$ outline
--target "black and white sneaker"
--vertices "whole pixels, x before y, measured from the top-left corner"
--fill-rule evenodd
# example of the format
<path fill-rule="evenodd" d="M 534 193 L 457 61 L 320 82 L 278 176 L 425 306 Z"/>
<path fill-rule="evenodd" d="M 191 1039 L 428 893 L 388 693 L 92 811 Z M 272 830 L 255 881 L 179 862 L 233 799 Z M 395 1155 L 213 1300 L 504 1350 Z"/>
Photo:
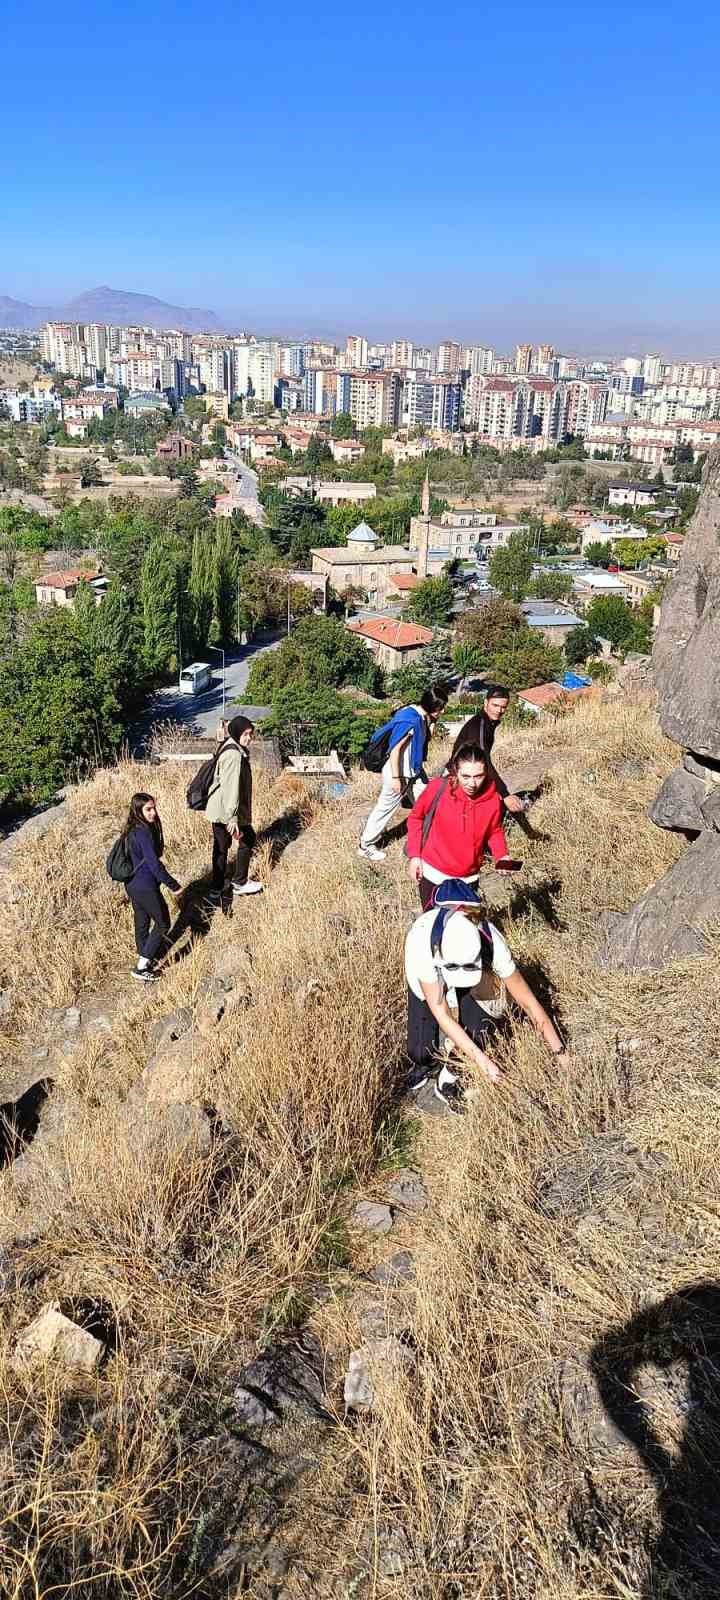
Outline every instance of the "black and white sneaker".
<path fill-rule="evenodd" d="M 465 1091 L 460 1080 L 443 1067 L 440 1071 L 434 1085 L 434 1094 L 436 1098 L 443 1102 L 449 1111 L 461 1115 L 465 1109 Z"/>
<path fill-rule="evenodd" d="M 405 1093 L 414 1094 L 418 1092 L 428 1083 L 429 1075 L 427 1069 L 419 1067 L 415 1067 L 408 1075 L 405 1081 Z"/>
<path fill-rule="evenodd" d="M 142 967 L 136 966 L 132 971 L 132 975 L 136 980 L 147 983 L 151 983 L 157 981 L 157 975 L 152 966 Z"/>

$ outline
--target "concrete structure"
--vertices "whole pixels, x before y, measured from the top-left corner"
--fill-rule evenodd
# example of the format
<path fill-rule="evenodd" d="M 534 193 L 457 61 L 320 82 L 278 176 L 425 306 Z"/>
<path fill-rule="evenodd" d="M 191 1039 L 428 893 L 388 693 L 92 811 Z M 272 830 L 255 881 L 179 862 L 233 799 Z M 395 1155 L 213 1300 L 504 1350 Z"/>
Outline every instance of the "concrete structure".
<path fill-rule="evenodd" d="M 319 502 L 329 504 L 334 506 L 360 504 L 375 499 L 377 495 L 377 486 L 373 483 L 344 482 L 336 481 L 321 481 L 316 484 L 315 497 Z"/>
<path fill-rule="evenodd" d="M 573 688 L 569 689 L 558 683 L 552 682 L 518 691 L 518 701 L 525 709 L 529 710 L 535 714 L 540 715 L 547 707 L 565 699 L 573 700 L 591 695 L 594 691 L 589 687 Z"/>
<path fill-rule="evenodd" d="M 595 598 L 600 597 L 615 596 L 627 601 L 628 595 L 626 586 L 619 576 L 599 569 L 589 569 L 585 572 L 576 574 L 573 583 L 573 592 L 580 607 L 584 608 Z"/>
<path fill-rule="evenodd" d="M 359 439 L 339 439 L 329 438 L 328 445 L 334 460 L 341 464 L 354 464 L 362 458 L 365 452 L 365 447 Z"/>
<path fill-rule="evenodd" d="M 80 584 L 87 583 L 93 592 L 98 605 L 108 589 L 109 580 L 101 574 L 75 569 L 67 571 L 50 572 L 42 575 L 35 581 L 35 596 L 38 605 L 53 605 L 66 608 L 72 606 Z"/>
<path fill-rule="evenodd" d="M 396 465 L 408 460 L 419 459 L 431 453 L 434 447 L 433 440 L 427 437 L 408 440 L 388 438 L 382 440 L 382 453 L 390 456 Z"/>
<path fill-rule="evenodd" d="M 626 482 L 618 481 L 610 484 L 608 490 L 608 505 L 627 505 L 638 508 L 653 507 L 656 501 L 665 491 L 658 486 L 646 481 Z"/>
<path fill-rule="evenodd" d="M 348 630 L 363 639 L 372 654 L 384 670 L 394 670 L 415 659 L 422 650 L 432 643 L 433 634 L 431 629 L 387 618 L 361 622 L 351 622 L 347 624 Z"/>
<path fill-rule="evenodd" d="M 530 627 L 540 633 L 550 644 L 562 646 L 571 630 L 582 625 L 582 619 L 571 607 L 558 603 L 533 599 L 522 602 L 520 609 Z"/>
<path fill-rule="evenodd" d="M 158 445 L 156 449 L 156 455 L 162 458 L 180 461 L 193 458 L 197 453 L 197 445 L 187 437 L 179 433 L 170 433 Z"/>
<path fill-rule="evenodd" d="M 349 536 L 346 547 L 319 547 L 311 550 L 312 573 L 325 576 L 335 592 L 342 595 L 349 587 L 367 593 L 370 604 L 383 608 L 391 600 L 397 600 L 398 589 L 391 585 L 391 580 L 400 575 L 416 575 L 416 554 L 403 546 L 382 546 L 376 533 L 365 523 L 360 523 Z"/>
<path fill-rule="evenodd" d="M 627 597 L 630 605 L 634 608 L 639 607 L 644 599 L 657 591 L 659 580 L 658 575 L 634 570 L 622 570 L 622 580 L 627 592 Z"/>

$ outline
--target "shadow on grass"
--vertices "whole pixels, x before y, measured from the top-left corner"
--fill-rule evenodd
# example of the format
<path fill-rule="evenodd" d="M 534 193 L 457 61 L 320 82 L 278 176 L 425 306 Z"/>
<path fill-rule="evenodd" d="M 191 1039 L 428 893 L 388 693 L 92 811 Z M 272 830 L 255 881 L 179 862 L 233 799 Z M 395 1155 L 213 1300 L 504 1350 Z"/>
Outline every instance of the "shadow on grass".
<path fill-rule="evenodd" d="M 607 1332 L 594 1346 L 591 1361 L 601 1400 L 613 1424 L 637 1452 L 642 1463 L 656 1481 L 662 1526 L 651 1555 L 643 1600 L 656 1600 L 661 1594 L 686 1596 L 686 1600 L 717 1599 L 720 1564 L 720 1283 L 707 1281 L 686 1287 Z M 670 1446 L 661 1435 L 661 1413 L 671 1412 L 674 1436 Z"/>

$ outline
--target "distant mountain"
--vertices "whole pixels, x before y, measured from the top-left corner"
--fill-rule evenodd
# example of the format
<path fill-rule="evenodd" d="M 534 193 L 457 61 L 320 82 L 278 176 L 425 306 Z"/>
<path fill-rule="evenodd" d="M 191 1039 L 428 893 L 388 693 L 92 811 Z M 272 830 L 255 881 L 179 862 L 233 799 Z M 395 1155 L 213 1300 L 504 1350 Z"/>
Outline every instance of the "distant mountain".
<path fill-rule="evenodd" d="M 0 328 L 7 329 L 26 329 L 38 327 L 53 314 L 50 308 L 33 306 L 0 294 Z"/>
<path fill-rule="evenodd" d="M 193 332 L 222 332 L 222 324 L 214 312 L 199 308 L 184 308 L 164 302 L 153 296 L 102 286 L 87 291 L 67 303 L 53 307 L 35 306 L 0 295 L 0 328 L 38 328 L 48 319 L 64 319 L 81 322 L 104 322 L 118 325 L 139 324 L 160 328 L 181 328 Z"/>

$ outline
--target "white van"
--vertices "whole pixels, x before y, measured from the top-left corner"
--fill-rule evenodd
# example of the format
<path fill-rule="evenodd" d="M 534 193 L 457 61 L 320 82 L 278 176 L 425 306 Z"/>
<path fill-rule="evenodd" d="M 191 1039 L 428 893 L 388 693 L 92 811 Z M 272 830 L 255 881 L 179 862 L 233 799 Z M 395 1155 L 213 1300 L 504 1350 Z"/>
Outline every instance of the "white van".
<path fill-rule="evenodd" d="M 179 685 L 180 692 L 184 694 L 197 695 L 211 686 L 212 678 L 211 666 L 206 663 L 194 663 L 183 669 L 180 674 Z"/>

